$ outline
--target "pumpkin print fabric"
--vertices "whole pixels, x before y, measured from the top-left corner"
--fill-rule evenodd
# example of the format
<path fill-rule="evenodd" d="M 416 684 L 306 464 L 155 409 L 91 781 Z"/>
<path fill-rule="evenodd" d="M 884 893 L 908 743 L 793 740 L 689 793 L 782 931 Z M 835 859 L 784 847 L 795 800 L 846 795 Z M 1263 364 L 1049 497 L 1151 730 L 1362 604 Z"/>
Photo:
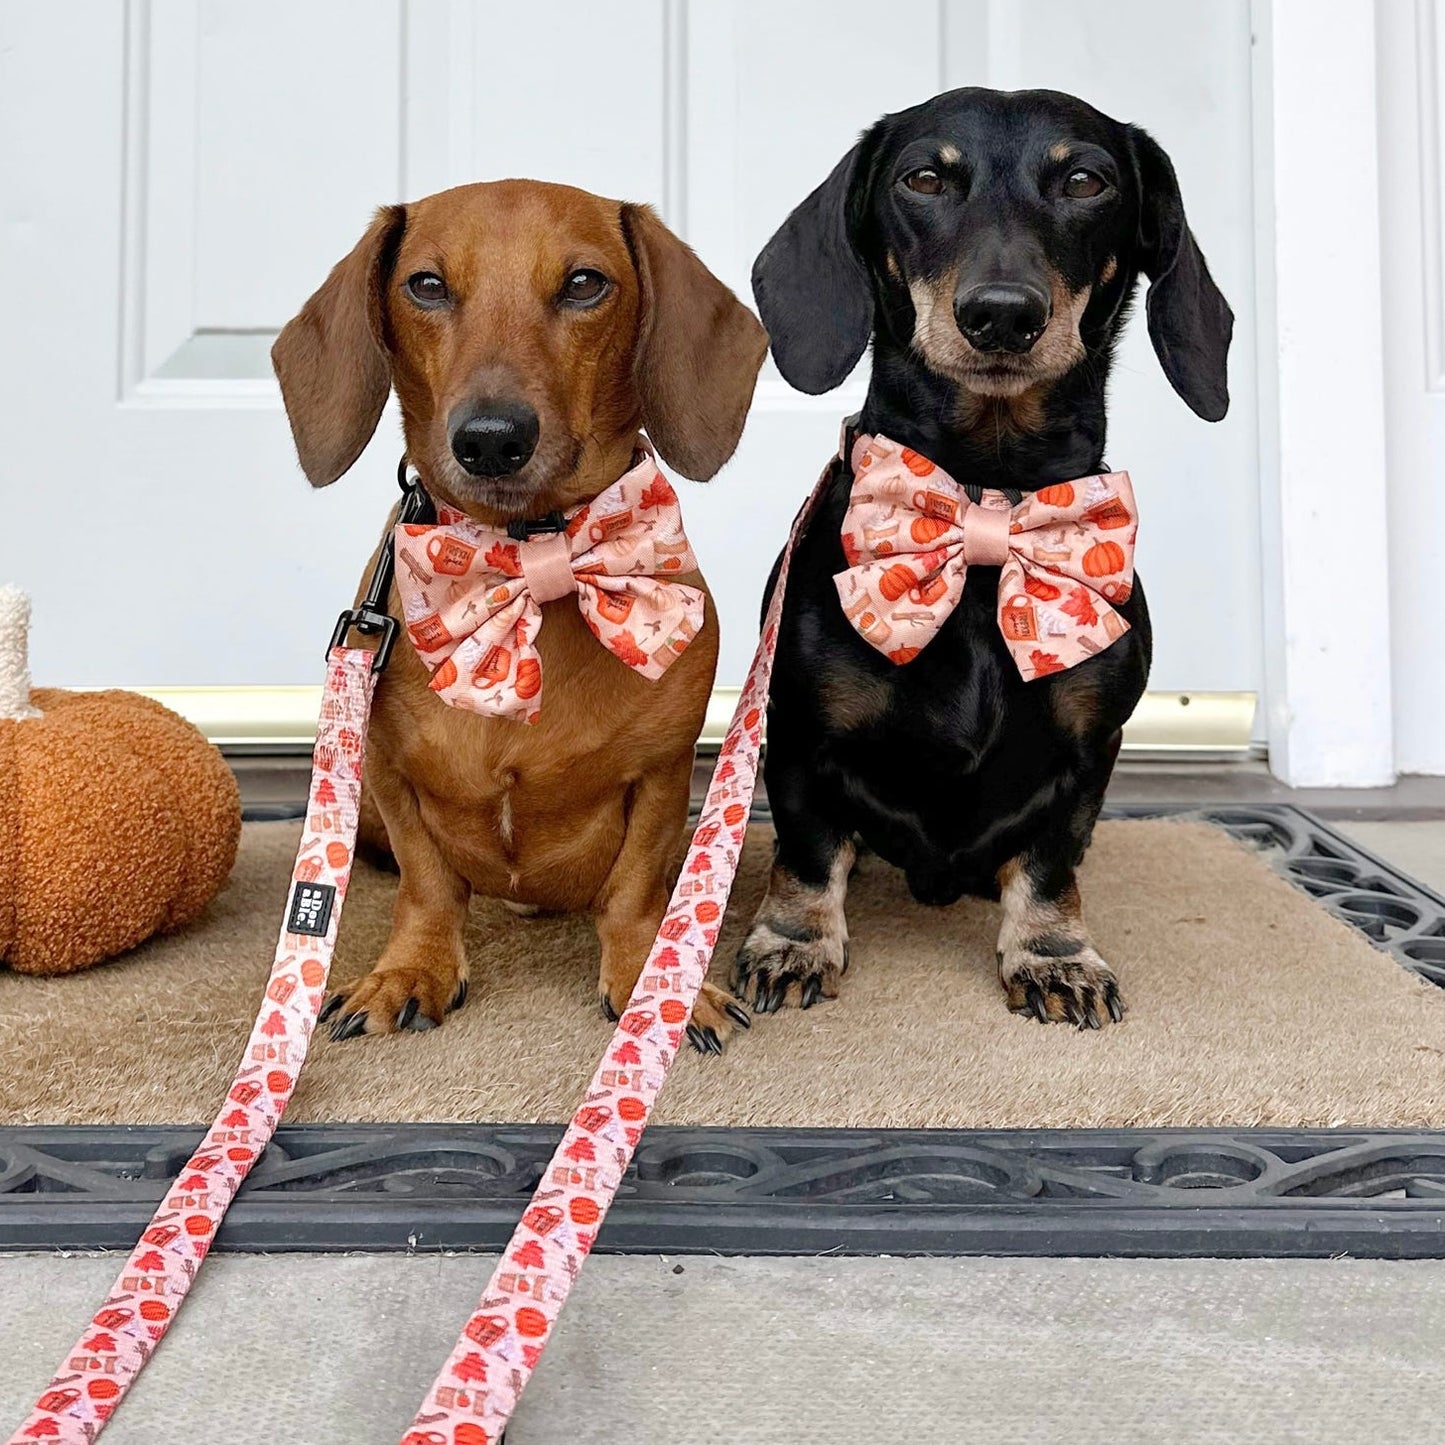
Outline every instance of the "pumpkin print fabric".
<path fill-rule="evenodd" d="M 655 681 L 684 650 L 702 626 L 706 599 L 703 590 L 668 579 L 696 571 L 697 561 L 684 533 L 675 491 L 645 452 L 631 470 L 591 502 L 565 515 L 565 530 L 518 541 L 451 508 L 439 507 L 437 525 L 399 525 L 395 530 L 397 577 L 408 635 L 432 674 L 431 688 L 448 704 L 482 714 L 535 723 L 539 717 L 543 677 L 535 641 L 543 623 L 541 604 L 573 594 L 590 630 L 624 663 Z"/>
<path fill-rule="evenodd" d="M 1130 629 L 1113 605 L 1125 601 L 1132 591 L 1137 512 L 1128 473 L 1110 473 L 1043 487 L 1012 506 L 1002 491 L 986 490 L 975 504 L 955 480 L 922 455 L 881 436 L 859 436 L 852 451 L 853 485 L 841 535 L 848 567 L 834 578 L 845 614 L 864 639 L 898 665 L 911 661 L 936 635 L 961 598 L 968 565 L 999 566 L 998 622 L 1005 644 L 1025 681 L 1067 669 L 1108 647 Z"/>

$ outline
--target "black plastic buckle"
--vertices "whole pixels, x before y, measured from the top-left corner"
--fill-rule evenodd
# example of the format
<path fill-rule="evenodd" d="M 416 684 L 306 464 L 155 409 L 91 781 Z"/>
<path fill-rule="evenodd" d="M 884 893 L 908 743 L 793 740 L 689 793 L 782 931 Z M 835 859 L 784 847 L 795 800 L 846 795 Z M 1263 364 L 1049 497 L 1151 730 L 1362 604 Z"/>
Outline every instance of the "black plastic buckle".
<path fill-rule="evenodd" d="M 366 636 L 380 635 L 381 640 L 373 656 L 372 673 L 379 673 L 387 666 L 401 625 L 386 609 L 394 572 L 394 535 L 390 533 L 380 553 L 366 592 L 360 604 L 341 613 L 331 636 L 328 651 L 343 645 L 347 632 L 354 630 Z M 435 509 L 420 477 L 409 477 L 407 458 L 403 456 L 398 466 L 398 483 L 403 493 L 403 500 L 397 515 L 396 525 L 435 520 Z"/>
<path fill-rule="evenodd" d="M 523 542 L 536 535 L 565 532 L 567 523 L 562 511 L 554 510 L 539 520 L 512 519 L 507 524 L 507 533 L 513 541 Z"/>

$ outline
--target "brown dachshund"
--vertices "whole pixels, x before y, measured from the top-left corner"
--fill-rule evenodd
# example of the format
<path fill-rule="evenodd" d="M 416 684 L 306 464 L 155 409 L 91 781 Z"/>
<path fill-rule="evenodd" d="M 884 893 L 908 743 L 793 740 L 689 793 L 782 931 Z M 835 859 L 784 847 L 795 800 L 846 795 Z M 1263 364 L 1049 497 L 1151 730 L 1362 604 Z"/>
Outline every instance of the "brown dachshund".
<path fill-rule="evenodd" d="M 566 187 L 520 180 L 460 187 L 405 206 L 383 207 L 361 240 L 279 336 L 272 353 L 303 470 L 318 487 L 344 474 L 370 440 L 393 385 L 401 405 L 407 455 L 434 500 L 491 527 L 567 510 L 593 499 L 632 467 L 644 429 L 662 459 L 691 479 L 708 480 L 735 451 L 767 344 L 761 324 L 645 206 L 621 204 Z M 717 655 L 717 620 L 709 597 L 702 629 L 659 679 L 647 680 L 599 644 L 572 596 L 545 602 L 537 645 L 547 684 L 536 725 L 464 711 L 439 699 L 423 660 L 403 641 L 377 685 L 366 768 L 363 828 L 392 852 L 401 874 L 389 942 L 371 972 L 327 1001 L 334 1038 L 432 1028 L 466 998 L 469 977 L 462 931 L 473 892 L 523 908 L 592 912 L 601 938 L 600 1004 L 614 1018 L 628 1000 L 664 913 Z M 695 1047 L 715 1051 L 747 1014 L 730 995 L 706 985 L 689 1032 Z M 704 588 L 695 573 L 677 580 Z"/>

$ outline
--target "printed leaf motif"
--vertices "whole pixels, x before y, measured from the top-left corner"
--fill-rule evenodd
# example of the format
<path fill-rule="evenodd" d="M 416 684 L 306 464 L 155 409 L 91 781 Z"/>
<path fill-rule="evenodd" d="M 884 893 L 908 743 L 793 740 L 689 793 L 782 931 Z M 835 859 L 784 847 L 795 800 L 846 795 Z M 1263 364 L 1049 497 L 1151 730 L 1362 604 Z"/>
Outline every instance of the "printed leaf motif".
<path fill-rule="evenodd" d="M 512 1253 L 511 1258 L 520 1268 L 541 1268 L 545 1263 L 545 1257 L 539 1243 L 535 1240 L 527 1240 L 521 1247 Z"/>
<path fill-rule="evenodd" d="M 1060 610 L 1068 615 L 1073 616 L 1081 627 L 1090 627 L 1097 624 L 1098 616 L 1089 589 L 1077 585 L 1070 592 L 1067 600 L 1060 604 Z"/>
<path fill-rule="evenodd" d="M 650 485 L 645 488 L 639 500 L 639 506 L 644 509 L 658 507 L 676 502 L 676 494 L 664 476 L 659 472 Z"/>
<path fill-rule="evenodd" d="M 648 656 L 638 644 L 636 638 L 630 630 L 622 630 L 606 641 L 608 646 L 622 661 L 633 667 L 644 667 L 648 661 Z"/>
<path fill-rule="evenodd" d="M 517 546 L 495 542 L 485 554 L 485 561 L 496 570 L 509 577 L 520 577 L 522 573 Z"/>

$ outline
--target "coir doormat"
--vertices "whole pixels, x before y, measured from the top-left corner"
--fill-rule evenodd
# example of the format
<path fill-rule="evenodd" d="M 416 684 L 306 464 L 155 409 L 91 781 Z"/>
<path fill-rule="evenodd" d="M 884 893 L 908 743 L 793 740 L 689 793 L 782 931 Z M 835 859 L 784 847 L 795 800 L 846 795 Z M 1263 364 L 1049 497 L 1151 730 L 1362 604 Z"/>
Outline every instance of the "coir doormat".
<path fill-rule="evenodd" d="M 1439 1252 L 1444 1163 L 1445 1085 L 1445 904 L 1293 808 L 1232 809 L 1207 815 L 1114 819 L 1101 823 L 1081 881 L 1094 939 L 1119 973 L 1130 1012 L 1124 1025 L 1088 1033 L 1007 1013 L 992 966 L 998 906 L 970 900 L 940 911 L 914 904 L 894 870 L 865 857 L 848 893 L 853 962 L 838 1001 L 761 1018 L 719 1058 L 681 1057 L 603 1245 L 616 1248 L 885 1249 L 1094 1252 L 1221 1252 L 1207 1212 L 1263 1213 L 1252 1238 L 1222 1252 L 1278 1252 L 1284 1205 L 1338 1196 L 1356 1201 L 1333 1236 L 1318 1217 L 1308 1252 Z M 471 1001 L 438 1031 L 340 1043 L 318 1038 L 282 1132 L 243 1193 L 219 1242 L 233 1247 L 458 1246 L 502 1241 L 609 1033 L 595 1009 L 596 942 L 585 919 L 524 919 L 479 900 L 470 921 Z M 195 1129 L 228 1084 L 263 981 L 299 824 L 248 823 L 233 881 L 200 926 L 89 973 L 48 981 L 0 974 L 0 1126 L 0 1150 L 0 1246 L 57 1242 L 119 1245 L 194 1142 Z M 385 942 L 395 879 L 361 867 L 348 903 L 335 977 L 364 972 Z M 764 887 L 772 838 L 763 822 L 753 828 L 717 958 L 724 970 Z M 1140 1221 L 1174 1208 L 1168 1228 Z M 1060 1211 L 1083 1216 L 1059 1233 Z"/>

